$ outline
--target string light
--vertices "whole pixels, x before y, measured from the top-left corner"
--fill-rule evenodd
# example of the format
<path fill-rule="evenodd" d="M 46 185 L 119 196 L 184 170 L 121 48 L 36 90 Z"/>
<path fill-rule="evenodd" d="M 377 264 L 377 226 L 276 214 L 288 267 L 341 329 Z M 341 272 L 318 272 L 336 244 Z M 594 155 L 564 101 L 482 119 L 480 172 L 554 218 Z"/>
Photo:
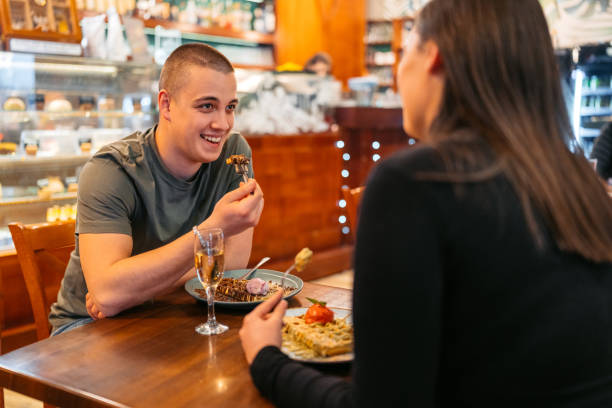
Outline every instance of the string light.
<path fill-rule="evenodd" d="M 344 153 L 343 156 L 342 155 L 344 161 L 349 161 L 351 157 L 349 153 Z"/>
<path fill-rule="evenodd" d="M 345 200 L 343 199 L 341 199 L 340 201 L 339 199 L 338 206 L 341 208 L 345 208 L 347 204 Z"/>
<path fill-rule="evenodd" d="M 374 150 L 378 150 L 380 147 L 380 143 L 377 141 L 373 141 L 371 146 Z"/>
<path fill-rule="evenodd" d="M 343 148 L 345 145 L 344 141 L 340 140 L 339 139 L 336 143 L 336 147 L 339 148 Z"/>
<path fill-rule="evenodd" d="M 349 171 L 345 169 L 343 169 L 341 173 L 342 177 L 344 178 L 348 178 L 349 176 Z"/>
<path fill-rule="evenodd" d="M 372 160 L 375 162 L 379 160 L 381 156 L 379 154 L 375 154 L 372 156 Z"/>
<path fill-rule="evenodd" d="M 339 220 L 339 223 L 344 224 L 346 221 L 346 216 L 342 215 L 341 215 L 338 220 Z"/>
<path fill-rule="evenodd" d="M 347 226 L 344 226 L 342 229 L 342 233 L 345 235 L 349 234 L 350 230 L 351 229 Z"/>

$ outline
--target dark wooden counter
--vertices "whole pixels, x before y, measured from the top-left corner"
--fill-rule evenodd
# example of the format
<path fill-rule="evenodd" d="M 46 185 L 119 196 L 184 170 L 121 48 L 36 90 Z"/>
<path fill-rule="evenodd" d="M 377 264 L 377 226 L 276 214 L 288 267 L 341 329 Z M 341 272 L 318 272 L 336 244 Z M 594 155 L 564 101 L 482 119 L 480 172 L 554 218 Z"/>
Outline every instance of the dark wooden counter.
<path fill-rule="evenodd" d="M 113 318 L 102 320 L 22 348 L 0 357 L 0 386 L 61 407 L 205 407 L 270 407 L 270 403 L 262 397 L 251 382 L 248 366 L 242 352 L 238 333 L 245 311 L 217 309 L 217 319 L 230 327 L 229 332 L 216 336 L 202 336 L 195 333 L 194 327 L 205 319 L 205 302 L 198 302 L 181 289 L 150 304 L 144 305 Z M 290 302 L 290 307 L 301 307 L 309 304 L 305 297 L 312 297 L 328 302 L 329 307 L 350 308 L 352 294 L 349 290 L 305 283 L 303 291 Z M 344 376 L 349 375 L 350 365 L 341 365 L 331 369 L 333 373 Z"/>

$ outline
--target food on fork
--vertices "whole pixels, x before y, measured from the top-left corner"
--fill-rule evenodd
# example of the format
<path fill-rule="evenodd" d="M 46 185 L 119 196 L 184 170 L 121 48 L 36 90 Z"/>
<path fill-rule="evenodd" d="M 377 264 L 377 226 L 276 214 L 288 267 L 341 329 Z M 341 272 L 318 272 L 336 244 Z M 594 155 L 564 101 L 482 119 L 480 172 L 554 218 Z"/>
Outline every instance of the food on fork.
<path fill-rule="evenodd" d="M 246 157 L 242 154 L 238 154 L 236 155 L 232 155 L 228 158 L 226 159 L 226 163 L 229 165 L 247 165 L 250 163 L 250 159 Z"/>
<path fill-rule="evenodd" d="M 238 154 L 236 155 L 232 155 L 225 160 L 228 165 L 233 165 L 236 173 L 242 175 L 245 184 L 248 180 L 248 176 L 247 178 L 249 168 L 248 167 L 249 162 L 250 164 L 250 159 L 246 157 L 242 154 Z"/>
<path fill-rule="evenodd" d="M 295 260 L 295 267 L 298 272 L 301 272 L 310 261 L 313 255 L 313 253 L 309 248 L 305 247 L 296 255 Z"/>
<path fill-rule="evenodd" d="M 334 319 L 333 312 L 325 306 L 325 302 L 320 302 L 313 299 L 307 299 L 314 303 L 303 316 L 286 316 L 283 320 L 285 324 L 283 328 L 283 345 L 286 349 L 303 358 L 328 357 L 351 352 L 353 348 L 353 327 L 345 319 Z"/>

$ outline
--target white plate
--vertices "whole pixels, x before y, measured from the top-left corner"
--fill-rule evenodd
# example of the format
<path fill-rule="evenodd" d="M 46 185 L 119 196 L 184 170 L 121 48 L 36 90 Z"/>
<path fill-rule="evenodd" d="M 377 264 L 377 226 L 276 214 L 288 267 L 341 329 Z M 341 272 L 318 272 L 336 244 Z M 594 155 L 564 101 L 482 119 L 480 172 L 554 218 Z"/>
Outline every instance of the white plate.
<path fill-rule="evenodd" d="M 263 280 L 280 284 L 282 279 L 283 272 L 265 269 L 259 269 L 251 275 L 250 279 L 257 277 Z M 215 305 L 231 308 L 242 309 L 248 309 L 253 308 L 263 301 L 243 302 L 245 301 L 220 301 L 216 300 Z M 184 288 L 190 295 L 199 300 L 206 301 L 206 298 L 199 294 L 196 289 L 202 290 L 203 287 L 197 277 L 185 282 Z M 303 281 L 298 277 L 294 275 L 288 275 L 286 279 L 286 286 L 297 288 L 288 295 L 283 298 L 287 300 L 299 293 L 303 287 Z M 239 269 L 235 270 L 225 271 L 223 277 L 226 278 L 238 278 L 246 273 L 248 269 Z"/>
<path fill-rule="evenodd" d="M 351 362 L 354 358 L 354 354 L 353 352 L 326 357 L 304 358 L 301 356 L 297 355 L 283 347 L 281 347 L 281 351 L 294 360 L 302 362 L 322 364 L 341 363 Z M 352 311 L 347 309 L 328 308 L 334 312 L 334 318 L 341 319 L 347 316 L 347 322 L 352 324 Z M 299 316 L 305 314 L 308 308 L 292 308 L 286 310 L 285 316 Z"/>

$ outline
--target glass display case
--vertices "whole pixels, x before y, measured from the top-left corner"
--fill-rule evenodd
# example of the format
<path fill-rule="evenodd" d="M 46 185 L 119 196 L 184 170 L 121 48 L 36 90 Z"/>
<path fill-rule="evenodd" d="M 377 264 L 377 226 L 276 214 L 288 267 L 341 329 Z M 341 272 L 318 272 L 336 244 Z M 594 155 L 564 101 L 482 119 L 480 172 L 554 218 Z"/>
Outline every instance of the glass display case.
<path fill-rule="evenodd" d="M 19 221 L 26 223 L 49 221 L 74 217 L 78 176 L 83 165 L 101 146 L 125 136 L 133 131 L 148 128 L 157 121 L 156 93 L 160 67 L 154 64 L 117 63 L 105 61 L 67 57 L 53 57 L 0 51 L 0 250 L 13 248 L 7 226 L 8 222 Z"/>

